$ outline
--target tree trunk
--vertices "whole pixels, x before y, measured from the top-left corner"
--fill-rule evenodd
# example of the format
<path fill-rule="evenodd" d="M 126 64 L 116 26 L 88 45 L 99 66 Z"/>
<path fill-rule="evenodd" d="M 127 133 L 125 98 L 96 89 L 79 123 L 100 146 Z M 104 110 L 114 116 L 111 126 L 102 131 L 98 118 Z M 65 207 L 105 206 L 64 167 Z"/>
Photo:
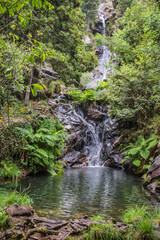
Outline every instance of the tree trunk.
<path fill-rule="evenodd" d="M 28 106 L 30 98 L 31 84 L 32 86 L 33 76 L 33 67 L 32 65 L 30 73 L 30 77 L 29 84 L 28 84 L 25 96 L 25 102 L 24 102 L 26 106 Z"/>

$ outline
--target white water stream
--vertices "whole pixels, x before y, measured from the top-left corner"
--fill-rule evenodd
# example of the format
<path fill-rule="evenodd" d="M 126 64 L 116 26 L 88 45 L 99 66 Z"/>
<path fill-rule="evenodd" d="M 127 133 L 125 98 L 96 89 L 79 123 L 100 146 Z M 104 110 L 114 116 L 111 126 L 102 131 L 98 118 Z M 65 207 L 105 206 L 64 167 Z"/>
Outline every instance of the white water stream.
<path fill-rule="evenodd" d="M 94 89 L 96 88 L 98 83 L 105 80 L 108 75 L 113 71 L 113 67 L 112 64 L 109 64 L 112 56 L 112 52 L 109 50 L 108 46 L 104 45 L 100 47 L 102 51 L 102 53 L 99 57 L 99 64 L 95 69 L 93 72 L 93 79 L 92 81 L 88 83 L 87 88 L 90 89 Z M 99 19 L 101 20 L 102 26 L 102 30 L 101 34 L 104 35 L 106 34 L 105 18 L 104 14 L 100 11 L 99 12 Z"/>

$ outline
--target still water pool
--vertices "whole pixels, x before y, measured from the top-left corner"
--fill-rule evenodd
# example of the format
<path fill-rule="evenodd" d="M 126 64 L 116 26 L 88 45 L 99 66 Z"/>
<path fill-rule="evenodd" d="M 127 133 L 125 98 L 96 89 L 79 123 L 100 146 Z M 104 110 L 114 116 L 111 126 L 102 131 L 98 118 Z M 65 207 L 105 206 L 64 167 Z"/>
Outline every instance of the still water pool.
<path fill-rule="evenodd" d="M 34 206 L 39 215 L 55 218 L 63 218 L 76 217 L 82 214 L 87 214 L 88 216 L 99 215 L 104 215 L 108 217 L 117 217 L 130 205 L 137 204 L 141 205 L 144 204 L 148 204 L 148 200 L 140 179 L 123 171 L 105 167 L 85 167 L 87 168 L 71 169 L 67 169 L 62 176 L 43 176 L 27 177 L 19 183 L 19 187 L 22 191 L 30 186 L 29 193 L 34 202 Z"/>

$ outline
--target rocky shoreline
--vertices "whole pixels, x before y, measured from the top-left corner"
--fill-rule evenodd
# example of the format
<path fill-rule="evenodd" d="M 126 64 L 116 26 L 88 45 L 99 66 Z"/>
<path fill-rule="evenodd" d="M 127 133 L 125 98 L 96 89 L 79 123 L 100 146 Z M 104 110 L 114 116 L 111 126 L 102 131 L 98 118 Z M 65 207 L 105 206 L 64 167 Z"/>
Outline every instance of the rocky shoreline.
<path fill-rule="evenodd" d="M 61 220 L 55 220 L 42 217 L 38 217 L 34 212 L 34 210 L 32 207 L 28 207 L 16 205 L 12 205 L 6 209 L 6 213 L 9 217 L 9 221 L 10 229 L 0 233 L 0 239 L 3 240 L 64 240 L 69 236 L 73 236 L 81 234 L 86 230 L 93 224 L 98 224 L 113 223 L 116 228 L 121 232 L 126 231 L 127 225 L 120 222 L 116 222 L 113 218 L 107 221 L 96 221 L 90 220 L 87 216 L 83 216 L 78 219 L 70 219 L 69 221 Z"/>

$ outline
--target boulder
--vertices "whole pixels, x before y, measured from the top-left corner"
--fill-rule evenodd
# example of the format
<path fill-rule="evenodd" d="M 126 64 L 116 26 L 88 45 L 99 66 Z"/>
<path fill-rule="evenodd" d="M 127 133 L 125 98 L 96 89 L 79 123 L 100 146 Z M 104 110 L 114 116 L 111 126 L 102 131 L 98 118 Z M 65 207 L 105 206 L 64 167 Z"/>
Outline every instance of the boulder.
<path fill-rule="evenodd" d="M 28 206 L 20 206 L 16 204 L 14 205 L 12 205 L 7 208 L 6 211 L 7 214 L 12 217 L 19 216 L 32 216 L 34 213 L 34 209 L 32 207 Z"/>
<path fill-rule="evenodd" d="M 152 193 L 155 194 L 160 200 L 160 193 L 159 195 L 160 191 L 160 155 L 158 155 L 155 159 L 153 163 L 149 169 L 147 173 L 147 174 L 146 178 L 144 182 L 144 186 Z"/>
<path fill-rule="evenodd" d="M 156 157 L 153 163 L 150 168 L 149 167 L 148 173 L 151 173 L 155 170 L 160 167 L 160 155 Z"/>
<path fill-rule="evenodd" d="M 102 121 L 105 116 L 105 114 L 95 109 L 89 108 L 87 112 L 87 116 L 92 120 L 97 121 Z"/>

